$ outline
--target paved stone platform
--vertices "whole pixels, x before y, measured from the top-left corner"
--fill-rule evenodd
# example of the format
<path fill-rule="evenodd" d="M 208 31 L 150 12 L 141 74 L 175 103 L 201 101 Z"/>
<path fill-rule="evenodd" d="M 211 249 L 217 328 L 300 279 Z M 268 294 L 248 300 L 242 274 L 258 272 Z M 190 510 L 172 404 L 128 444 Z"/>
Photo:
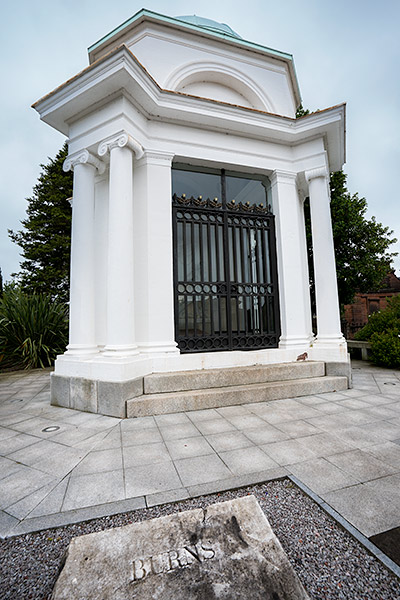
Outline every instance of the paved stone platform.
<path fill-rule="evenodd" d="M 361 361 L 353 363 L 353 390 L 228 407 L 124 420 L 49 406 L 49 371 L 43 370 L 0 374 L 0 536 L 6 536 L 51 527 L 260 482 L 292 474 L 367 537 L 400 526 L 400 372 L 382 369 Z"/>

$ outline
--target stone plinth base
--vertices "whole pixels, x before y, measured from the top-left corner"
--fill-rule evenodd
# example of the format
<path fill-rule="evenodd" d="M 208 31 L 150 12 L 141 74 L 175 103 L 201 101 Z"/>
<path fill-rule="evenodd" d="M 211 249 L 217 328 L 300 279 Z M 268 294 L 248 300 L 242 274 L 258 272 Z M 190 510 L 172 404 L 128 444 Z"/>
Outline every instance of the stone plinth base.
<path fill-rule="evenodd" d="M 70 377 L 53 373 L 51 377 L 51 403 L 54 405 L 121 418 L 162 414 L 250 403 L 336 391 L 347 389 L 351 384 L 351 371 L 349 362 L 335 362 L 307 361 L 259 365 L 220 369 L 203 369 L 187 371 L 160 372 L 121 381 L 105 381 L 100 379 L 77 377 Z"/>
<path fill-rule="evenodd" d="M 122 418 L 126 418 L 126 404 L 127 400 L 143 394 L 143 377 L 131 380 L 119 382 L 97 380 L 74 377 L 62 376 L 52 373 L 51 376 L 51 404 L 57 406 Z"/>

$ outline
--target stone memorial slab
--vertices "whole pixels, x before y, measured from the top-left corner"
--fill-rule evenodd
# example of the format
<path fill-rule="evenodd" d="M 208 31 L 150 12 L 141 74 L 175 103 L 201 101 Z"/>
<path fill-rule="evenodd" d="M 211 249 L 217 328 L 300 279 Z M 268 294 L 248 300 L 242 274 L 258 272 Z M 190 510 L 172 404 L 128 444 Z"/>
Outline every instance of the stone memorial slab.
<path fill-rule="evenodd" d="M 212 505 L 203 509 L 196 509 L 75 538 L 70 542 L 65 563 L 53 591 L 52 600 L 162 600 L 220 599 L 233 600 L 247 598 L 254 600 L 308 600 L 307 595 L 254 496 L 246 497 Z"/>

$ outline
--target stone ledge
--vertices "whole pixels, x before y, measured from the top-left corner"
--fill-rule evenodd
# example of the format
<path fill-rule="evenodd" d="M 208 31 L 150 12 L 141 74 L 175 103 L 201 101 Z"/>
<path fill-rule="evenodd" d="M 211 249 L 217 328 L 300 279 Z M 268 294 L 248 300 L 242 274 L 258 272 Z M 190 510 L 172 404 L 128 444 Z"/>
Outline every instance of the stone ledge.
<path fill-rule="evenodd" d="M 262 383 L 319 377 L 325 374 L 324 361 L 308 361 L 306 362 L 296 362 L 226 368 L 222 369 L 208 369 L 150 374 L 144 377 L 144 394 L 152 394 L 227 387 L 239 385 Z"/>
<path fill-rule="evenodd" d="M 140 396 L 127 401 L 127 417 L 138 417 L 213 408 L 258 402 L 262 402 L 286 398 L 317 394 L 348 389 L 348 382 L 347 377 L 337 377 L 325 376 L 314 378 L 302 379 L 280 382 L 275 382 L 199 390 L 194 390 L 181 392 L 146 395 Z"/>

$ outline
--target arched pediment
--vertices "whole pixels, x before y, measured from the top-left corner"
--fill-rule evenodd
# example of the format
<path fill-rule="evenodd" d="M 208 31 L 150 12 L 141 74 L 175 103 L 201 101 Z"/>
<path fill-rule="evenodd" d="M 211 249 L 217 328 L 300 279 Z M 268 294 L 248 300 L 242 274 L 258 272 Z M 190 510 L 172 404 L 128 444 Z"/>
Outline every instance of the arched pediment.
<path fill-rule="evenodd" d="M 274 106 L 264 91 L 244 73 L 222 64 L 193 62 L 177 69 L 169 78 L 165 85 L 167 89 L 206 98 L 270 112 L 275 112 Z"/>

